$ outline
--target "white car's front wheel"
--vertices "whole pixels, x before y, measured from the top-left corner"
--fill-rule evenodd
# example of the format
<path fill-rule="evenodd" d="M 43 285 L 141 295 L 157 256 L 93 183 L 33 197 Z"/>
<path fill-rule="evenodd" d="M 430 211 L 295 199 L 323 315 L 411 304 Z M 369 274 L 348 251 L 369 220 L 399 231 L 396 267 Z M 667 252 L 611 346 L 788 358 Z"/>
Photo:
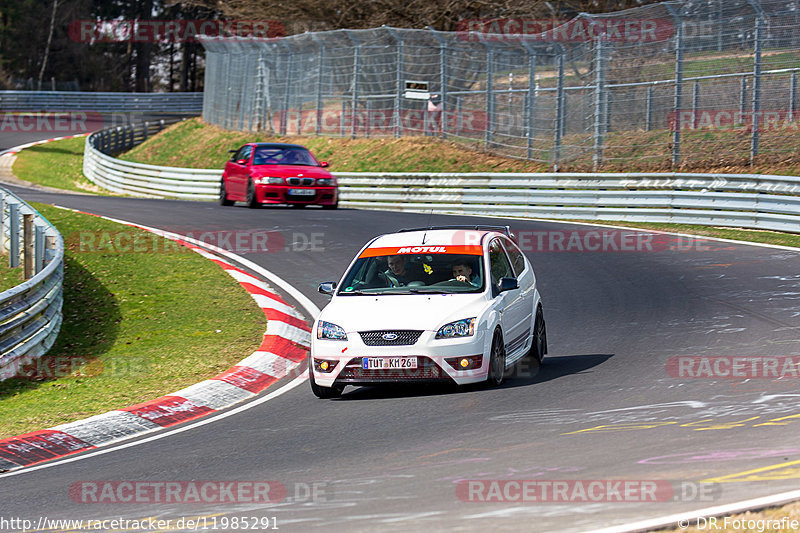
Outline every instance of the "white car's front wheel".
<path fill-rule="evenodd" d="M 489 367 L 489 372 L 487 378 L 487 383 L 491 386 L 500 386 L 504 380 L 506 357 L 502 334 L 499 330 L 495 332 L 491 349 Z"/>
<path fill-rule="evenodd" d="M 327 387 L 317 385 L 314 378 L 313 367 L 313 361 L 310 361 L 308 372 L 309 372 L 309 380 L 312 391 L 317 398 L 325 399 L 336 398 L 340 397 L 345 387 L 340 385 L 339 386 Z"/>
<path fill-rule="evenodd" d="M 547 352 L 547 342 L 546 327 L 541 306 L 539 306 L 536 312 L 534 324 L 534 330 L 530 354 L 532 359 L 535 359 L 540 365 L 543 361 L 544 357 Z"/>

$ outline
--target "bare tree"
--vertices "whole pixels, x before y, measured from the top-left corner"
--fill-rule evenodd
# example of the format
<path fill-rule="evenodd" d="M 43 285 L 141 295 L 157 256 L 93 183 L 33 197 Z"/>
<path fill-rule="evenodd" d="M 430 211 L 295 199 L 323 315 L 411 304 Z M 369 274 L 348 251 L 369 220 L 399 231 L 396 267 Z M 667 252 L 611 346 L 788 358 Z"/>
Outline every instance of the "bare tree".
<path fill-rule="evenodd" d="M 53 0 L 53 6 L 52 11 L 47 42 L 45 48 L 44 55 L 38 77 L 37 90 L 41 91 L 42 83 L 43 78 L 47 63 L 54 30 L 56 14 L 58 4 L 58 0 Z"/>

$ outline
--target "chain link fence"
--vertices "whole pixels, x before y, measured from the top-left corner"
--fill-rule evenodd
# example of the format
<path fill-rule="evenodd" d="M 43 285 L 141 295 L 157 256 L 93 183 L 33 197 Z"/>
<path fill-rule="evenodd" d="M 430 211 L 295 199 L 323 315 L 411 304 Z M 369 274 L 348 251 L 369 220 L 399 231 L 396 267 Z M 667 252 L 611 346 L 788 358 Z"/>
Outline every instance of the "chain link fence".
<path fill-rule="evenodd" d="M 509 156 L 528 159 L 559 170 L 625 169 L 635 160 L 638 169 L 661 170 L 713 165 L 742 165 L 796 158 L 800 148 L 797 102 L 797 74 L 800 70 L 800 2 L 792 0 L 708 0 L 666 2 L 604 15 L 582 14 L 571 21 L 542 21 L 515 19 L 465 21 L 462 32 L 388 28 L 307 33 L 276 40 L 201 38 L 207 54 L 203 120 L 227 129 L 266 132 L 284 135 L 324 135 L 357 137 L 435 136 Z"/>

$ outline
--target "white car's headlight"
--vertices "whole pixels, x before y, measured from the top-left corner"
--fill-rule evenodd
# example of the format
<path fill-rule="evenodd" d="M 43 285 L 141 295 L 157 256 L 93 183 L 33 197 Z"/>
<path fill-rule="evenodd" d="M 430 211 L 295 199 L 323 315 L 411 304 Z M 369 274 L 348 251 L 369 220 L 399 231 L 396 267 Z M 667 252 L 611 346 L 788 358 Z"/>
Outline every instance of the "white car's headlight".
<path fill-rule="evenodd" d="M 435 338 L 437 339 L 465 337 L 474 335 L 476 317 L 472 318 L 464 319 L 449 323 L 443 326 L 438 330 Z"/>
<path fill-rule="evenodd" d="M 323 321 L 320 321 L 317 327 L 317 338 L 320 339 L 337 340 L 346 341 L 347 340 L 347 336 L 343 328 L 335 324 Z"/>

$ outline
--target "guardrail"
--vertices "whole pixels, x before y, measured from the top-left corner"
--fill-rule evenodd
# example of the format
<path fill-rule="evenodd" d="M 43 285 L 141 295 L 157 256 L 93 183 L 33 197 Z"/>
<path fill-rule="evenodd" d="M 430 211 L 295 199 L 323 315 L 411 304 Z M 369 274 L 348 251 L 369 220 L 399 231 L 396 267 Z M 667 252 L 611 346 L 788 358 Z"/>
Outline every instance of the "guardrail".
<path fill-rule="evenodd" d="M 148 123 L 104 129 L 87 137 L 84 152 L 83 172 L 89 180 L 101 187 L 114 192 L 139 196 L 204 200 L 214 199 L 218 197 L 222 170 L 191 169 L 172 167 L 163 167 L 125 161 L 115 158 L 110 155 L 129 149 L 143 141 L 150 135 L 162 129 L 167 122 L 161 121 L 157 123 Z"/>
<path fill-rule="evenodd" d="M 64 246 L 62 236 L 47 220 L 13 193 L 0 188 L 0 252 L 8 254 L 10 267 L 15 268 L 20 264 L 20 255 L 26 256 L 31 265 L 33 276 L 25 282 L 0 293 L 0 381 L 19 374 L 20 366 L 44 355 L 54 343 L 61 326 L 63 263 Z M 25 225 L 31 234 L 29 239 L 24 239 Z"/>
<path fill-rule="evenodd" d="M 340 206 L 359 208 L 480 215 L 692 224 L 743 227 L 800 233 L 800 177 L 751 174 L 641 173 L 362 173 L 334 173 L 340 183 Z M 83 172 L 95 183 L 114 192 L 172 198 L 216 199 L 222 170 L 163 167 L 122 161 L 101 153 L 94 147 L 105 132 L 98 132 L 87 138 Z"/>
<path fill-rule="evenodd" d="M 54 112 L 59 111 L 90 111 L 104 113 L 136 112 L 154 114 L 201 115 L 203 106 L 203 92 L 181 93 L 130 93 L 108 92 L 46 91 L 0 91 L 0 111 Z"/>
<path fill-rule="evenodd" d="M 692 224 L 743 227 L 800 233 L 800 178 L 791 176 L 740 174 L 651 173 L 543 173 L 529 174 L 507 173 L 468 174 L 386 173 L 337 173 L 340 187 L 340 206 L 408 211 L 500 216 Z"/>

